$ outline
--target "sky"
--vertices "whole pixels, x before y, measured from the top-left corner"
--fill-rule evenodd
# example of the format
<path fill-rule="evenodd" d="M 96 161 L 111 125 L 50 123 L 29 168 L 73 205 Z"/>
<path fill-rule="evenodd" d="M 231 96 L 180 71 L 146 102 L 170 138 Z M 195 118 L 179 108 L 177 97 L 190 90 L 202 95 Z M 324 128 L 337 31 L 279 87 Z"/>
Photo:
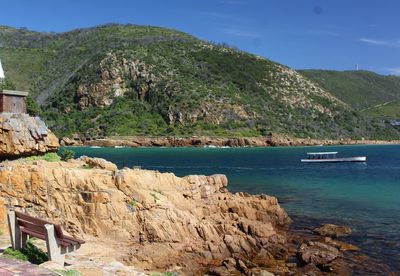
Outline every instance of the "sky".
<path fill-rule="evenodd" d="M 149 25 L 171 28 L 186 32 L 202 39 L 219 43 L 225 43 L 289 66 L 296 69 L 318 69 L 351 70 L 358 64 L 360 69 L 374 71 L 379 73 L 400 75 L 400 0 L 168 0 L 18 0 L 0 0 L 0 24 L 19 28 L 24 26 L 30 30 L 52 32 L 64 32 L 74 29 L 110 23 Z"/>

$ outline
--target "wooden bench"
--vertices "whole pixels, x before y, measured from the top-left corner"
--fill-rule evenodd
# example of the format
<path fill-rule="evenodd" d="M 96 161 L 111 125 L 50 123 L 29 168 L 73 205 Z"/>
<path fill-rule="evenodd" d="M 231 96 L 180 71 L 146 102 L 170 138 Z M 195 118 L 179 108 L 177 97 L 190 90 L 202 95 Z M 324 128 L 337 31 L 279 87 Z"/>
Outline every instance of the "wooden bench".
<path fill-rule="evenodd" d="M 82 240 L 64 235 L 60 226 L 61 225 L 54 224 L 45 220 L 33 217 L 17 211 L 8 211 L 8 220 L 11 239 L 13 249 L 17 250 L 25 247 L 28 237 L 35 237 L 46 241 L 47 251 L 49 259 L 62 265 L 64 265 L 65 255 L 81 247 L 81 244 L 86 243 Z"/>

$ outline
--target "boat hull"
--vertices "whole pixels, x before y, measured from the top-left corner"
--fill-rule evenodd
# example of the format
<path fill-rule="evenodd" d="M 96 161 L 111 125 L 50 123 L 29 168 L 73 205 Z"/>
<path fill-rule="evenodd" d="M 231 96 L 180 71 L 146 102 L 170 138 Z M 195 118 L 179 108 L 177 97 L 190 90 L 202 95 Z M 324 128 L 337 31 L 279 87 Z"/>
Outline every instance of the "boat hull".
<path fill-rule="evenodd" d="M 366 162 L 366 157 L 364 156 L 360 156 L 362 157 L 354 157 L 340 158 L 336 158 L 318 159 L 301 159 L 301 162 L 310 163 L 317 163 L 342 162 Z"/>

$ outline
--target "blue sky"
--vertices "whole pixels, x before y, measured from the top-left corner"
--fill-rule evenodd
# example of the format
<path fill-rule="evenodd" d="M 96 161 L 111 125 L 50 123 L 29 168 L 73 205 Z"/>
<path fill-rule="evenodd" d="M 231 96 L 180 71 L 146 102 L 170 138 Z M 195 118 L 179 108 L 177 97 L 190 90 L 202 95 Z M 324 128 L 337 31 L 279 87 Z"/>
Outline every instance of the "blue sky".
<path fill-rule="evenodd" d="M 33 30 L 62 32 L 74 29 L 108 23 L 128 23 L 159 26 L 177 29 L 206 40 L 229 43 L 243 50 L 257 54 L 297 69 L 310 68 L 322 69 L 351 70 L 358 63 L 360 68 L 384 74 L 400 74 L 400 0 L 223 0 L 140 0 L 107 0 L 0 0 L 0 24 L 16 27 L 26 27 Z"/>

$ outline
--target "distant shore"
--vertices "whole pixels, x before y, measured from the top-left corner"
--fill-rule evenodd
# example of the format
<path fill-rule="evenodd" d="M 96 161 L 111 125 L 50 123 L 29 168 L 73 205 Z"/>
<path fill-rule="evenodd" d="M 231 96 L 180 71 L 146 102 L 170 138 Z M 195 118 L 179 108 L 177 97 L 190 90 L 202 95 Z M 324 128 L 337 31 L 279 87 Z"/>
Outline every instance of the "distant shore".
<path fill-rule="evenodd" d="M 394 144 L 400 144 L 400 140 L 354 140 L 350 139 L 332 140 L 298 138 L 276 135 L 271 136 L 257 137 L 241 137 L 239 138 L 198 136 L 186 137 L 174 137 L 176 136 L 166 137 L 161 136 L 157 137 L 144 137 L 140 136 L 122 137 L 117 137 L 97 139 L 91 139 L 69 138 L 65 137 L 60 140 L 60 144 L 63 146 L 89 146 L 112 147 L 256 147 L 279 146 L 311 146 L 344 145 L 353 145 Z"/>

